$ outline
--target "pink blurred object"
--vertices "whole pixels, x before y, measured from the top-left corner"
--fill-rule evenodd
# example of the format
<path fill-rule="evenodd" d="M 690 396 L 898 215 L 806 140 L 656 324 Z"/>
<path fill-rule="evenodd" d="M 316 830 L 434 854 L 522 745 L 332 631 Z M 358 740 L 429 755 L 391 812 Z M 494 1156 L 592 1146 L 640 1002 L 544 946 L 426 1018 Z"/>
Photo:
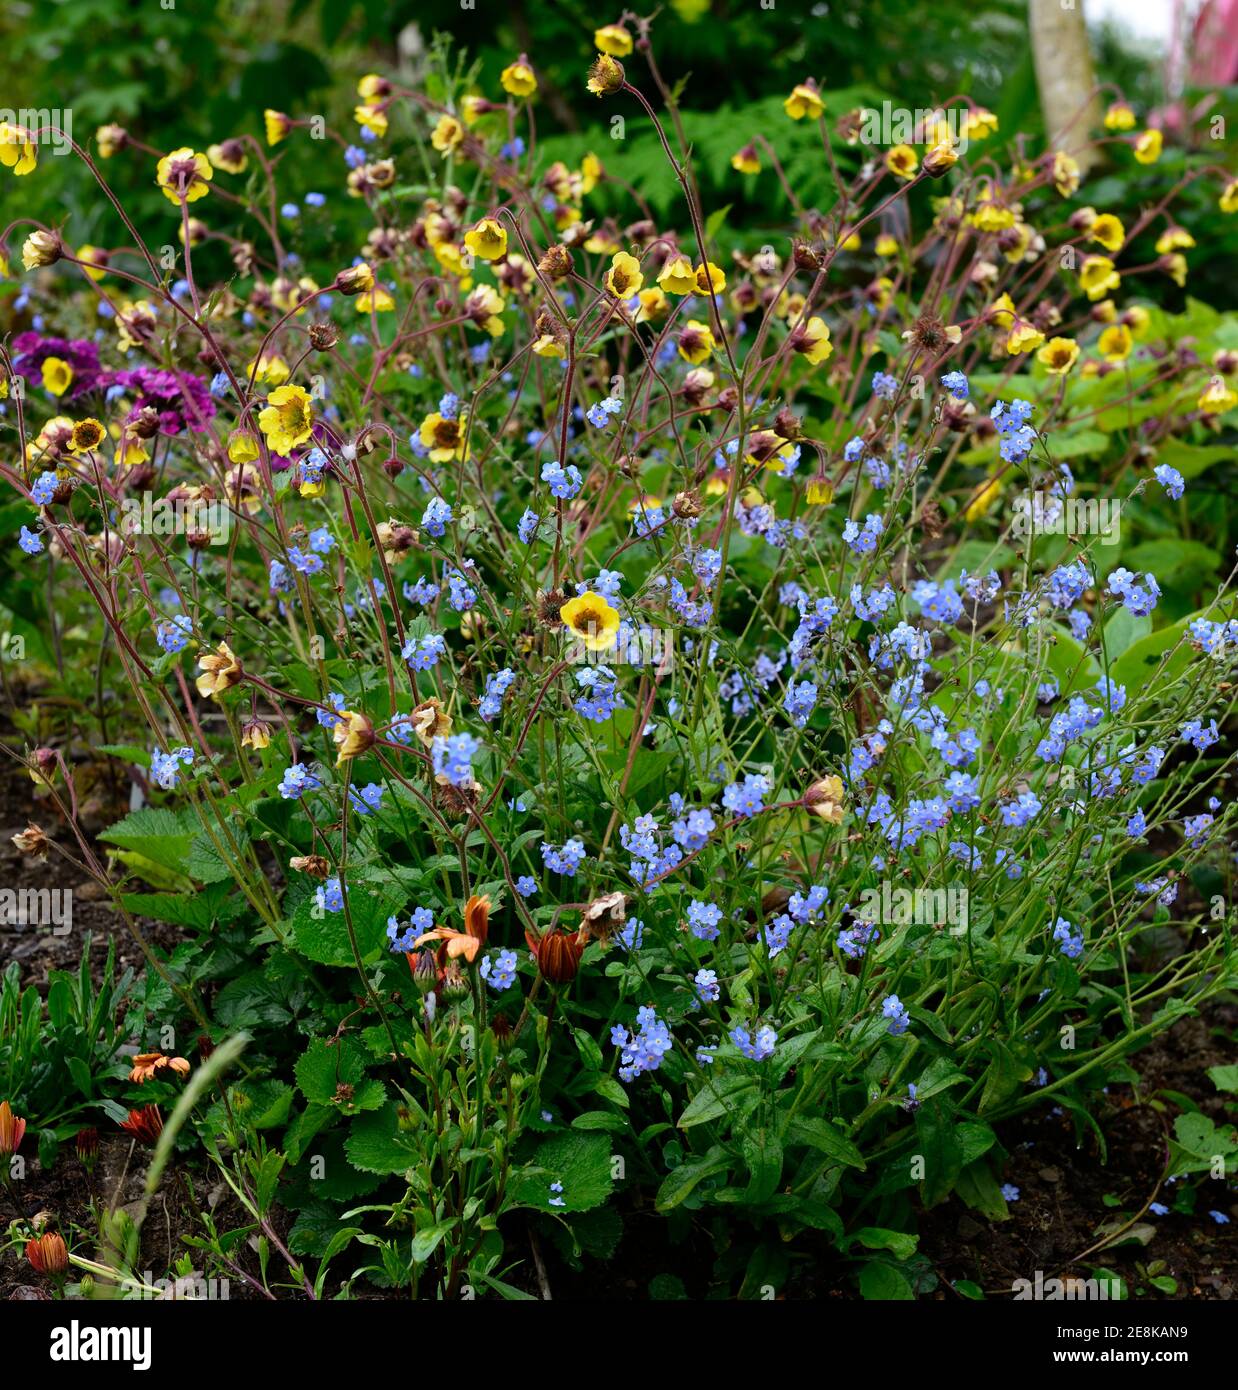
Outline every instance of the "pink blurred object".
<path fill-rule="evenodd" d="M 1171 33 L 1164 68 L 1164 84 L 1171 103 L 1149 113 L 1148 125 L 1182 136 L 1185 127 L 1203 119 L 1216 102 L 1215 94 L 1207 94 L 1188 111 L 1183 107 L 1182 94 L 1186 86 L 1212 88 L 1228 85 L 1238 77 L 1238 0 L 1204 0 L 1190 26 L 1189 45 L 1185 0 L 1174 0 Z"/>
<path fill-rule="evenodd" d="M 1207 87 L 1228 85 L 1238 77 L 1238 0 L 1206 0 L 1195 20 L 1192 35 L 1189 78 L 1191 85 Z"/>

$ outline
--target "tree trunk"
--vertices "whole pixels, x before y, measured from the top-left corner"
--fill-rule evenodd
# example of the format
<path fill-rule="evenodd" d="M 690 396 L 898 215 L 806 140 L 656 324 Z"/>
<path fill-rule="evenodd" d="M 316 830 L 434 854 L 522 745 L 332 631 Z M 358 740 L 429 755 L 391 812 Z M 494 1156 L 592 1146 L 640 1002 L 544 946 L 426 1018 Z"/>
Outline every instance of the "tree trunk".
<path fill-rule="evenodd" d="M 1029 27 L 1042 111 L 1050 148 L 1070 153 L 1079 163 L 1084 174 L 1096 162 L 1098 154 L 1087 145 L 1101 119 L 1101 104 L 1094 90 L 1096 82 L 1082 9 L 1082 0 L 1029 0 Z"/>

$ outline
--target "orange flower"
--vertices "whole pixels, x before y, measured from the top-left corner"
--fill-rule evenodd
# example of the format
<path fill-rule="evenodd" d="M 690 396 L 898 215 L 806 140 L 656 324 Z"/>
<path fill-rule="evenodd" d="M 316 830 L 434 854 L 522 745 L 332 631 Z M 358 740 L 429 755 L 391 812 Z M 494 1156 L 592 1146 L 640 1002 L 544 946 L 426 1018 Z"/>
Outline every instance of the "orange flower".
<path fill-rule="evenodd" d="M 143 1142 L 154 1145 L 162 1132 L 163 1120 L 159 1107 L 153 1104 L 137 1109 L 131 1109 L 127 1119 L 119 1127 Z"/>
<path fill-rule="evenodd" d="M 436 927 L 416 939 L 413 944 L 415 949 L 432 940 L 444 943 L 439 947 L 440 954 L 449 959 L 463 957 L 469 964 L 474 961 L 488 937 L 488 920 L 491 902 L 488 896 L 473 895 L 466 904 L 464 911 L 465 929 L 461 931 L 450 927 Z"/>
<path fill-rule="evenodd" d="M 536 958 L 540 972 L 550 983 L 561 984 L 570 983 L 578 973 L 581 957 L 589 939 L 587 929 L 582 927 L 575 932 L 570 933 L 559 930 L 548 931 L 539 938 L 526 929 L 525 938 L 530 950 Z"/>
<path fill-rule="evenodd" d="M 155 1078 L 161 1071 L 170 1069 L 182 1077 L 188 1075 L 190 1068 L 189 1061 L 180 1057 L 169 1057 L 155 1051 L 154 1053 L 136 1055 L 128 1079 L 133 1082 L 142 1083 Z"/>
<path fill-rule="evenodd" d="M 0 1102 L 0 1156 L 7 1157 L 17 1152 L 21 1144 L 27 1124 L 26 1119 L 14 1115 L 8 1101 Z"/>
<path fill-rule="evenodd" d="M 46 1233 L 28 1242 L 25 1248 L 26 1257 L 34 1269 L 40 1274 L 55 1277 L 63 1275 L 67 1269 L 69 1263 L 67 1247 L 62 1237 L 56 1233 Z"/>

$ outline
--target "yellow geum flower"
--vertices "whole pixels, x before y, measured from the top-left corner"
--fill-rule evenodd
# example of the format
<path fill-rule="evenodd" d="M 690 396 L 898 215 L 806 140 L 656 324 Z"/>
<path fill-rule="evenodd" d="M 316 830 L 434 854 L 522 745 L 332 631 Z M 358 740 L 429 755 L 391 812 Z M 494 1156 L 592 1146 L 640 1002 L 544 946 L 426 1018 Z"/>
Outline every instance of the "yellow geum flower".
<path fill-rule="evenodd" d="M 1147 309 L 1139 305 L 1131 305 L 1123 312 L 1122 320 L 1130 329 L 1136 339 L 1142 336 L 1146 331 L 1150 322 L 1150 315 Z"/>
<path fill-rule="evenodd" d="M 1185 286 L 1187 275 L 1187 265 L 1186 258 L 1180 253 L 1175 252 L 1163 258 L 1161 267 L 1180 288 Z"/>
<path fill-rule="evenodd" d="M 1163 146 L 1163 135 L 1159 129 L 1148 129 L 1141 133 L 1134 142 L 1133 149 L 1135 160 L 1145 165 L 1155 163 L 1160 157 Z"/>
<path fill-rule="evenodd" d="M 309 441 L 312 435 L 313 417 L 312 401 L 309 395 L 302 387 L 295 385 L 283 385 L 266 396 L 267 404 L 258 417 L 259 428 L 266 437 L 268 446 L 277 455 L 286 456 L 300 445 Z"/>
<path fill-rule="evenodd" d="M 255 382 L 275 387 L 283 385 L 289 378 L 291 374 L 288 364 L 281 356 L 274 354 L 264 354 L 248 364 L 247 373 Z"/>
<path fill-rule="evenodd" d="M 1088 239 L 1101 244 L 1108 252 L 1117 253 L 1121 248 L 1125 239 L 1125 230 L 1119 218 L 1111 214 L 1101 214 L 1094 218 L 1088 229 Z"/>
<path fill-rule="evenodd" d="M 73 381 L 74 373 L 72 366 L 66 361 L 57 357 L 49 356 L 42 362 L 41 377 L 43 386 L 49 393 L 58 398 L 65 393 Z"/>
<path fill-rule="evenodd" d="M 1044 334 L 1029 321 L 1016 317 L 1006 341 L 1006 349 L 1009 355 L 1019 355 L 1033 350 L 1041 346 L 1045 341 Z"/>
<path fill-rule="evenodd" d="M 23 176 L 31 172 L 37 165 L 37 150 L 26 129 L 3 121 L 0 125 L 0 163 L 12 170 L 16 176 Z"/>
<path fill-rule="evenodd" d="M 188 147 L 181 147 L 160 159 L 157 166 L 157 183 L 169 200 L 178 206 L 199 200 L 209 192 L 209 182 L 213 177 L 214 171 L 207 156 Z"/>
<path fill-rule="evenodd" d="M 599 53 L 590 68 L 586 84 L 587 90 L 600 98 L 614 93 L 621 89 L 625 81 L 625 74 L 622 64 L 616 59 L 605 53 Z"/>
<path fill-rule="evenodd" d="M 464 126 L 456 117 L 445 113 L 440 117 L 431 134 L 431 142 L 433 147 L 445 156 L 454 151 L 463 141 L 465 134 Z"/>
<path fill-rule="evenodd" d="M 985 107 L 976 107 L 965 114 L 963 130 L 968 139 L 982 139 L 997 131 L 999 127 L 998 117 Z"/>
<path fill-rule="evenodd" d="M 804 323 L 795 325 L 789 336 L 789 343 L 792 350 L 804 356 L 811 365 L 816 366 L 826 361 L 832 355 L 833 345 L 830 339 L 830 327 L 821 317 L 813 316 Z"/>
<path fill-rule="evenodd" d="M 244 144 L 238 139 L 230 139 L 225 141 L 208 146 L 207 153 L 208 158 L 213 167 L 231 174 L 239 174 L 245 171 L 248 161 Z"/>
<path fill-rule="evenodd" d="M 627 57 L 633 50 L 633 42 L 630 32 L 621 24 L 614 24 L 601 27 L 594 32 L 594 45 L 601 52 L 617 58 Z"/>
<path fill-rule="evenodd" d="M 588 151 L 581 161 L 580 178 L 580 189 L 582 196 L 591 193 L 605 174 L 604 167 L 599 157 Z"/>
<path fill-rule="evenodd" d="M 291 119 L 284 113 L 269 108 L 264 111 L 264 122 L 266 139 L 269 146 L 275 146 L 288 136 L 292 128 Z"/>
<path fill-rule="evenodd" d="M 505 301 L 492 286 L 482 285 L 471 291 L 465 305 L 465 312 L 474 324 L 482 328 L 494 337 L 500 336 L 506 328 L 501 316 L 506 306 Z"/>
<path fill-rule="evenodd" d="M 1218 203 L 1219 209 L 1228 214 L 1238 212 L 1238 179 L 1226 184 L 1223 190 Z"/>
<path fill-rule="evenodd" d="M 619 614 L 602 595 L 588 590 L 562 605 L 559 615 L 561 623 L 590 651 L 607 651 L 616 645 L 620 623 Z"/>
<path fill-rule="evenodd" d="M 227 452 L 230 461 L 237 464 L 243 464 L 252 462 L 260 456 L 260 449 L 257 441 L 254 436 L 244 431 L 237 430 L 228 437 Z"/>
<path fill-rule="evenodd" d="M 730 162 L 732 168 L 744 175 L 757 175 L 761 170 L 761 165 L 755 144 L 749 143 L 732 155 Z"/>
<path fill-rule="evenodd" d="M 680 296 L 696 293 L 696 274 L 689 260 L 681 254 L 668 259 L 657 277 L 658 284 L 665 293 Z"/>
<path fill-rule="evenodd" d="M 696 266 L 694 274 L 696 291 L 704 295 L 716 295 L 725 291 L 726 285 L 726 275 L 717 265 L 703 263 Z"/>
<path fill-rule="evenodd" d="M 102 423 L 93 418 L 87 418 L 74 424 L 69 443 L 70 453 L 88 453 L 97 449 L 107 435 Z"/>
<path fill-rule="evenodd" d="M 1185 229 L 1175 224 L 1166 228 L 1155 244 L 1155 248 L 1158 254 L 1163 255 L 1179 250 L 1194 248 L 1197 244 L 1192 235 Z"/>
<path fill-rule="evenodd" d="M 1056 189 L 1063 198 L 1072 196 L 1079 188 L 1081 171 L 1078 162 L 1064 151 L 1056 151 L 1053 158 L 1052 175 Z"/>
<path fill-rule="evenodd" d="M 845 801 L 844 784 L 838 775 L 829 775 L 814 782 L 808 789 L 803 798 L 803 805 L 807 811 L 828 823 L 836 825 L 841 824 L 844 815 Z"/>
<path fill-rule="evenodd" d="M 1228 388 L 1221 376 L 1214 376 L 1210 381 L 1208 386 L 1198 399 L 1197 406 L 1200 411 L 1208 415 L 1224 414 L 1233 409 L 1238 403 L 1238 395 Z"/>
<path fill-rule="evenodd" d="M 862 240 L 857 232 L 853 231 L 842 238 L 838 245 L 840 250 L 844 250 L 850 252 L 854 252 L 860 250 L 862 245 Z"/>
<path fill-rule="evenodd" d="M 1103 329 L 1098 341 L 1098 349 L 1106 361 L 1116 363 L 1125 360 L 1133 349 L 1133 337 L 1127 325 L 1119 323 Z"/>
<path fill-rule="evenodd" d="M 662 318 L 669 312 L 670 302 L 662 289 L 656 286 L 650 286 L 639 292 L 640 307 L 635 317 L 637 323 L 653 322 Z"/>
<path fill-rule="evenodd" d="M 543 334 L 532 343 L 531 349 L 534 354 L 545 358 L 565 358 L 565 350 L 563 344 L 551 334 Z"/>
<path fill-rule="evenodd" d="M 507 234 L 505 228 L 494 218 L 484 218 L 465 234 L 464 240 L 467 248 L 476 257 L 486 261 L 494 261 L 503 258 L 507 252 Z"/>
<path fill-rule="evenodd" d="M 214 653 L 204 651 L 199 655 L 198 664 L 203 673 L 196 678 L 196 685 L 200 696 L 218 701 L 224 692 L 240 682 L 243 674 L 242 665 L 226 642 L 220 642 Z"/>
<path fill-rule="evenodd" d="M 1107 110 L 1104 117 L 1104 127 L 1110 131 L 1127 131 L 1133 129 L 1136 123 L 1136 115 L 1132 108 L 1124 102 L 1115 102 Z"/>
<path fill-rule="evenodd" d="M 644 283 L 640 265 L 636 258 L 626 252 L 617 252 L 612 259 L 611 267 L 606 274 L 604 282 L 606 289 L 617 298 L 625 301 L 638 294 Z"/>
<path fill-rule="evenodd" d="M 98 127 L 95 137 L 99 157 L 106 159 L 112 157 L 128 144 L 128 132 L 122 127 L 115 124 L 109 124 Z"/>
<path fill-rule="evenodd" d="M 708 325 L 695 320 L 690 320 L 678 337 L 678 350 L 680 356 L 694 366 L 706 361 L 717 344 Z"/>
<path fill-rule="evenodd" d="M 22 248 L 22 261 L 26 271 L 48 266 L 60 259 L 64 249 L 63 244 L 58 234 L 39 229 L 27 235 Z"/>
<path fill-rule="evenodd" d="M 898 255 L 900 250 L 900 244 L 895 237 L 887 233 L 883 233 L 877 237 L 874 247 L 875 254 L 879 257 L 888 259 Z"/>
<path fill-rule="evenodd" d="M 1000 496 L 1004 488 L 1004 484 L 1001 478 L 995 477 L 987 481 L 978 493 L 964 510 L 964 518 L 969 523 L 977 521 L 987 514 Z"/>
<path fill-rule="evenodd" d="M 796 85 L 789 96 L 784 101 L 784 109 L 788 117 L 794 120 L 800 120 L 806 117 L 816 119 L 824 113 L 825 106 L 815 82 L 811 81 Z"/>
<path fill-rule="evenodd" d="M 395 307 L 394 300 L 390 294 L 380 286 L 375 287 L 358 295 L 355 300 L 355 305 L 358 312 L 363 313 L 392 312 Z"/>
<path fill-rule="evenodd" d="M 1041 363 L 1050 375 L 1063 376 L 1069 372 L 1079 357 L 1079 346 L 1075 340 L 1065 337 L 1054 337 L 1044 344 L 1037 353 L 1037 361 Z"/>
<path fill-rule="evenodd" d="M 354 110 L 354 119 L 360 126 L 371 131 L 376 136 L 381 138 L 386 135 L 388 128 L 388 121 L 385 111 L 379 106 L 368 104 L 358 104 Z"/>
<path fill-rule="evenodd" d="M 1090 300 L 1095 301 L 1102 299 L 1110 290 L 1116 290 L 1120 284 L 1120 277 L 1111 259 L 1105 256 L 1090 255 L 1085 257 L 1080 268 L 1080 284 Z"/>
<path fill-rule="evenodd" d="M 391 83 L 379 74 L 366 74 L 359 80 L 356 93 L 368 103 L 387 96 L 391 89 Z"/>
<path fill-rule="evenodd" d="M 469 456 L 467 437 L 467 417 L 462 415 L 454 419 L 447 419 L 437 412 L 426 415 L 419 429 L 420 442 L 428 449 L 428 457 L 433 462 L 447 462 L 454 459 L 467 463 Z"/>
<path fill-rule="evenodd" d="M 537 79 L 531 67 L 522 54 L 520 59 L 507 66 L 500 75 L 500 81 L 503 89 L 511 95 L 520 98 L 531 97 L 538 89 Z"/>
<path fill-rule="evenodd" d="M 888 171 L 898 178 L 908 180 L 914 177 L 919 163 L 915 150 L 910 145 L 898 144 L 886 152 L 885 164 Z"/>
<path fill-rule="evenodd" d="M 470 272 L 470 264 L 461 247 L 452 242 L 440 241 L 432 244 L 432 249 L 436 259 L 445 271 L 459 279 L 461 289 L 468 290 L 473 284 Z"/>

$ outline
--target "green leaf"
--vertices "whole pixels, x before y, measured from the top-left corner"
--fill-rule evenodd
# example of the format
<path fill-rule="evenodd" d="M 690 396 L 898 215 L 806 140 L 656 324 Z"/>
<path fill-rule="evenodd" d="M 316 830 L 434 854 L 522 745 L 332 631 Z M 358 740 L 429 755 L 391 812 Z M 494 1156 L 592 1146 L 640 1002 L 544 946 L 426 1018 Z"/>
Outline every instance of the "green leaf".
<path fill-rule="evenodd" d="M 747 1092 L 756 1092 L 757 1081 L 748 1075 L 735 1074 L 714 1079 L 708 1076 L 702 1088 L 683 1111 L 677 1123 L 680 1128 L 685 1129 L 714 1120 L 734 1111 L 736 1098 Z"/>
<path fill-rule="evenodd" d="M 909 1281 L 898 1269 L 884 1262 L 873 1261 L 866 1264 L 861 1272 L 859 1283 L 861 1295 L 867 1301 L 914 1301 L 914 1291 Z"/>
<path fill-rule="evenodd" d="M 917 1235 L 876 1227 L 863 1227 L 849 1236 L 849 1244 L 857 1242 L 869 1249 L 885 1249 L 890 1251 L 900 1260 L 906 1260 L 915 1254 L 918 1241 Z"/>
<path fill-rule="evenodd" d="M 349 1162 L 364 1172 L 383 1175 L 403 1172 L 418 1162 L 421 1156 L 420 1147 L 414 1133 L 400 1129 L 396 1105 L 388 1103 L 377 1110 L 365 1114 L 354 1120 L 345 1148 Z"/>
<path fill-rule="evenodd" d="M 164 808 L 147 808 L 131 814 L 99 834 L 99 839 L 137 853 L 158 866 L 183 875 L 197 824 L 186 816 Z"/>
<path fill-rule="evenodd" d="M 290 924 L 295 948 L 308 958 L 320 964 L 338 966 L 355 966 L 355 961 L 349 937 L 345 912 L 329 912 L 319 906 L 315 895 L 309 895 L 298 907 Z M 386 930 L 387 920 L 402 906 L 403 898 L 392 895 L 376 895 L 358 885 L 348 887 L 348 907 L 362 962 L 371 963 L 381 957 L 387 945 Z"/>
<path fill-rule="evenodd" d="M 840 1163 L 863 1170 L 867 1164 L 859 1149 L 826 1120 L 816 1117 L 798 1117 L 790 1123 L 787 1136 L 791 1142 L 801 1143 L 815 1149 Z"/>
<path fill-rule="evenodd" d="M 532 1161 L 512 1175 L 506 1208 L 524 1206 L 546 1211 L 581 1212 L 603 1205 L 612 1191 L 611 1145 L 603 1134 L 572 1131 L 546 1140 L 535 1151 Z M 562 1191 L 557 1193 L 550 1190 L 552 1182 L 562 1184 Z M 562 1206 L 551 1206 L 551 1197 L 561 1198 Z"/>
<path fill-rule="evenodd" d="M 669 1211 L 681 1204 L 702 1181 L 711 1176 L 729 1169 L 732 1161 L 730 1154 L 720 1146 L 712 1146 L 703 1157 L 690 1160 L 671 1170 L 660 1186 L 655 1202 L 658 1211 Z"/>
<path fill-rule="evenodd" d="M 1238 1092 L 1238 1064 L 1216 1065 L 1208 1069 L 1207 1073 L 1210 1078 L 1219 1089 L 1232 1092 Z"/>

